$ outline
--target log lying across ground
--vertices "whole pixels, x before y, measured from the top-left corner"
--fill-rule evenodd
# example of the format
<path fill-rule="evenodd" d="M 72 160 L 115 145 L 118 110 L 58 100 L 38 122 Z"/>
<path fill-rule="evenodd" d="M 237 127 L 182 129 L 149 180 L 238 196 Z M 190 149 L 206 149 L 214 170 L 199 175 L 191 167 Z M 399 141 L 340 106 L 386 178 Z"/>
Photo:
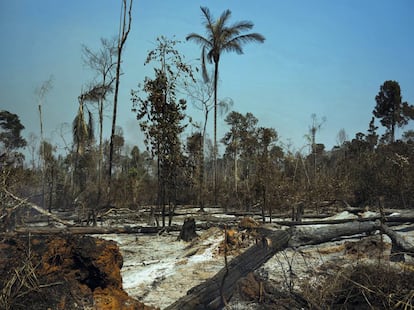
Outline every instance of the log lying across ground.
<path fill-rule="evenodd" d="M 208 309 L 217 309 L 222 306 L 221 291 L 226 299 L 230 298 L 238 280 L 258 268 L 273 256 L 277 252 L 285 248 L 288 244 L 290 234 L 285 231 L 281 230 L 269 233 L 267 237 L 262 239 L 262 241 L 246 250 L 244 253 L 234 258 L 228 265 L 228 271 L 225 267 L 213 277 L 188 291 L 186 296 L 181 298 L 173 304 L 166 308 L 170 310 L 177 309 L 177 310 Z M 222 288 L 222 282 L 224 276 L 225 278 L 224 283 Z"/>
<path fill-rule="evenodd" d="M 345 236 L 350 236 L 357 235 L 365 233 L 370 233 L 378 229 L 378 225 L 374 222 L 358 222 L 354 221 L 349 223 L 330 225 L 315 228 L 311 227 L 298 229 L 299 228 L 294 228 L 290 230 L 291 234 L 291 237 L 289 241 L 289 247 L 297 247 L 307 245 L 314 245 L 323 243 L 335 240 L 341 238 Z"/>
<path fill-rule="evenodd" d="M 392 241 L 393 245 L 395 245 L 396 249 L 398 249 L 414 257 L 414 245 L 411 244 L 401 237 L 399 234 L 392 230 L 387 226 L 383 224 L 377 223 L 378 225 L 377 224 L 378 229 L 382 231 L 385 234 L 389 236 Z"/>
<path fill-rule="evenodd" d="M 90 235 L 97 234 L 134 234 L 145 233 L 154 234 L 158 233 L 163 229 L 160 227 L 147 226 L 131 227 L 108 227 L 90 226 L 86 226 L 58 227 L 49 227 L 46 226 L 42 227 L 23 227 L 17 228 L 12 232 L 8 234 L 26 234 L 39 235 L 68 234 L 86 234 Z M 181 227 L 173 226 L 167 229 L 171 231 L 179 231 Z"/>
<path fill-rule="evenodd" d="M 378 221 L 361 222 L 356 221 L 349 223 L 332 225 L 315 228 L 294 228 L 286 230 L 279 230 L 275 231 L 261 230 L 264 235 L 262 241 L 246 250 L 246 251 L 232 260 L 228 265 L 228 269 L 224 268 L 211 278 L 188 291 L 187 294 L 165 309 L 171 310 L 186 309 L 219 309 L 224 306 L 222 299 L 221 292 L 226 299 L 231 297 L 236 286 L 238 280 L 261 266 L 275 254 L 280 251 L 288 247 L 297 247 L 307 245 L 313 245 L 335 240 L 348 236 L 370 233 L 380 229 L 385 233 L 390 236 L 391 240 L 398 243 L 399 247 L 409 254 L 414 251 L 414 247 L 404 240 L 396 233 Z M 225 279 L 222 287 L 223 276 Z"/>
<path fill-rule="evenodd" d="M 285 221 L 287 220 L 279 221 L 273 221 L 273 223 L 284 226 L 302 226 L 317 225 L 321 225 L 325 224 L 327 225 L 336 224 L 340 224 L 352 222 L 369 222 L 383 219 L 379 216 L 374 216 L 374 217 L 350 219 L 339 219 L 323 220 L 301 221 Z M 408 216 L 385 216 L 385 220 L 390 223 L 414 223 L 414 216 L 406 215 Z"/>

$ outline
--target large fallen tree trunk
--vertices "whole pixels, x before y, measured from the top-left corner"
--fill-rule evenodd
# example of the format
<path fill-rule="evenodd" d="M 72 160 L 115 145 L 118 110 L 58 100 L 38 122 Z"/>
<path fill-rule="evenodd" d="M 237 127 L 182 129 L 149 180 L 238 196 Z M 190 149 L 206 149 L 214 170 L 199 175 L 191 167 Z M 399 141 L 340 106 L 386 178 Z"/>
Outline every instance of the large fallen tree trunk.
<path fill-rule="evenodd" d="M 245 276 L 250 272 L 255 270 L 268 260 L 277 252 L 287 247 L 290 234 L 288 232 L 279 230 L 280 231 L 271 232 L 267 237 L 263 237 L 257 244 L 249 248 L 242 254 L 234 258 L 228 265 L 228 269 L 224 268 L 213 277 L 188 291 L 186 295 L 165 309 L 189 310 L 198 309 L 217 309 L 223 306 L 221 293 L 222 291 L 225 299 L 230 298 L 236 284 L 237 280 Z M 222 286 L 223 277 L 225 278 Z"/>
<path fill-rule="evenodd" d="M 370 222 L 383 219 L 379 216 L 375 216 L 373 217 L 364 218 L 342 219 L 323 220 L 301 221 L 273 221 L 273 223 L 284 226 L 300 226 L 319 225 L 323 225 L 340 224 L 352 222 Z M 414 216 L 386 216 L 385 219 L 387 222 L 394 223 L 414 223 Z"/>
<path fill-rule="evenodd" d="M 154 233 L 158 233 L 163 229 L 160 227 L 108 227 L 84 226 L 75 226 L 63 228 L 53 227 L 48 227 L 23 227 L 17 228 L 12 232 L 8 234 L 27 234 L 29 233 L 33 235 L 47 235 L 67 233 L 70 234 L 123 234 Z M 171 230 L 178 231 L 181 229 L 177 226 L 174 226 L 169 229 Z"/>
<path fill-rule="evenodd" d="M 387 226 L 383 224 L 381 224 L 377 222 L 377 228 L 383 232 L 385 234 L 389 236 L 392 241 L 393 245 L 396 249 L 400 250 L 412 256 L 414 256 L 414 245 L 411 244 L 401 237 L 399 234 L 392 230 Z"/>
<path fill-rule="evenodd" d="M 3 233 L 0 233 L 0 235 L 17 235 L 15 234 L 26 235 L 28 234 L 37 235 L 70 234 L 76 234 L 74 235 L 83 234 L 87 235 L 104 234 L 160 234 L 166 231 L 168 232 L 173 231 L 181 231 L 181 226 L 177 225 L 173 225 L 168 227 L 144 226 L 136 226 L 130 227 L 126 226 L 122 227 L 113 227 L 85 226 L 59 227 L 51 227 L 47 226 L 39 227 L 22 227 L 16 228 L 12 231 Z"/>
<path fill-rule="evenodd" d="M 307 245 L 313 245 L 335 240 L 348 236 L 358 235 L 375 231 L 381 228 L 390 237 L 393 242 L 398 242 L 401 248 L 408 252 L 413 250 L 413 246 L 404 241 L 401 237 L 386 226 L 379 223 L 379 221 L 359 222 L 355 221 L 351 223 L 338 224 L 315 228 L 292 228 L 286 231 L 281 230 L 270 232 L 267 230 L 259 230 L 266 235 L 261 239 L 259 243 L 253 246 L 240 255 L 236 257 L 228 264 L 228 268 L 222 268 L 216 275 L 197 286 L 189 290 L 187 294 L 165 309 L 173 310 L 177 309 L 218 309 L 224 306 L 222 300 L 221 291 L 226 299 L 231 297 L 237 281 L 258 268 L 268 260 L 276 253 L 288 247 L 297 247 Z M 224 276 L 225 278 L 223 284 L 222 283 Z"/>
<path fill-rule="evenodd" d="M 289 242 L 289 247 L 295 247 L 307 245 L 312 245 L 319 244 L 331 241 L 348 236 L 357 235 L 365 233 L 370 233 L 378 229 L 377 223 L 371 221 L 369 222 L 357 222 L 353 221 L 355 222 L 341 224 L 329 225 L 321 227 L 314 227 L 294 228 L 290 229 L 291 235 Z"/>

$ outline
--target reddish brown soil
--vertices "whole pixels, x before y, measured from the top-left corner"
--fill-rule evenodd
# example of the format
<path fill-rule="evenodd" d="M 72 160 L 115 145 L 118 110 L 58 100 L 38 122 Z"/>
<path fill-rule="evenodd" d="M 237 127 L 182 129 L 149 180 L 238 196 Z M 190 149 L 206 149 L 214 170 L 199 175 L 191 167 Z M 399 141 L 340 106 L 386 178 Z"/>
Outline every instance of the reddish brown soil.
<path fill-rule="evenodd" d="M 19 309 L 100 309 L 104 310 L 115 309 L 134 310 L 153 309 L 128 296 L 122 289 L 122 280 L 120 272 L 123 262 L 118 246 L 115 242 L 84 236 L 60 235 L 56 236 L 7 237 L 0 240 L 0 288 L 4 288 L 0 295 L 0 308 Z"/>

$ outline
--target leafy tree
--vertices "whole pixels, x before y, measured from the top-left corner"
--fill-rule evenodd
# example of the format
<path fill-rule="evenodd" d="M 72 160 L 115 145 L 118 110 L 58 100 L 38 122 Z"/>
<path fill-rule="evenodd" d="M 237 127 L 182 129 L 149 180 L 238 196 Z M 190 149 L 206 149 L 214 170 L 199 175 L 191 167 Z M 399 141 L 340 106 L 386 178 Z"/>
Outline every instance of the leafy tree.
<path fill-rule="evenodd" d="M 0 201 L 7 205 L 3 191 L 3 187 L 9 187 L 19 182 L 19 174 L 23 167 L 24 155 L 16 150 L 25 146 L 26 146 L 26 142 L 24 138 L 21 137 L 21 132 L 24 128 L 20 121 L 18 115 L 12 113 L 4 110 L 0 110 L 0 185 Z"/>
<path fill-rule="evenodd" d="M 402 98 L 400 86 L 397 81 L 387 80 L 381 86 L 379 92 L 375 98 L 376 102 L 376 105 L 373 113 L 376 118 L 379 118 L 382 125 L 387 128 L 386 134 L 388 134 L 391 143 L 395 141 L 395 128 L 404 126 L 413 115 L 414 107 L 407 104 L 407 102 L 402 102 Z"/>
<path fill-rule="evenodd" d="M 405 132 L 404 132 L 402 136 L 402 138 L 403 142 L 410 143 L 414 143 L 414 130 L 409 130 Z"/>
<path fill-rule="evenodd" d="M 225 120 L 230 127 L 230 130 L 225 135 L 221 141 L 226 146 L 225 157 L 233 159 L 233 172 L 234 180 L 232 188 L 232 192 L 238 196 L 244 198 L 243 204 L 248 208 L 250 205 L 252 185 L 249 181 L 253 171 L 254 159 L 257 147 L 256 127 L 258 120 L 252 113 L 247 113 L 244 115 L 238 112 L 233 111 L 228 114 Z"/>
<path fill-rule="evenodd" d="M 214 147 L 213 151 L 214 159 L 214 180 L 216 184 L 217 173 L 216 169 L 217 147 L 217 107 L 218 103 L 217 96 L 217 89 L 220 57 L 223 52 L 235 52 L 238 54 L 243 54 L 242 45 L 249 42 L 258 42 L 263 43 L 265 39 L 264 36 L 258 33 L 250 33 L 243 33 L 253 28 L 253 23 L 249 21 L 243 21 L 237 22 L 231 25 L 228 25 L 231 14 L 231 10 L 225 10 L 217 20 L 214 19 L 207 7 L 201 7 L 204 19 L 204 25 L 206 29 L 206 35 L 205 37 L 196 33 L 190 33 L 185 40 L 190 40 L 202 46 L 202 67 L 204 80 L 207 81 L 208 77 L 205 64 L 206 60 L 210 63 L 214 63 Z M 214 187 L 216 199 L 217 199 L 217 183 Z"/>
<path fill-rule="evenodd" d="M 269 215 L 271 220 L 272 212 L 272 208 L 268 206 L 268 201 L 269 189 L 270 181 L 271 177 L 275 175 L 274 166 L 271 161 L 271 147 L 277 140 L 277 134 L 276 130 L 272 128 L 260 127 L 257 131 L 258 146 L 257 179 L 257 186 L 259 194 L 261 194 L 262 198 L 262 219 L 265 223 L 265 211 L 269 209 Z"/>
<path fill-rule="evenodd" d="M 184 130 L 186 125 L 181 124 L 185 120 L 186 101 L 182 99 L 177 101 L 176 96 L 177 81 L 180 79 L 193 78 L 192 75 L 191 67 L 184 62 L 182 57 L 175 47 L 178 41 L 170 40 L 164 37 L 157 38 L 158 45 L 154 50 L 150 51 L 147 57 L 145 65 L 155 61 L 161 66 L 158 68 L 154 68 L 155 74 L 154 80 L 146 76 L 143 87 L 143 91 L 147 94 L 147 98 L 141 98 L 136 90 L 132 92 L 132 99 L 134 107 L 133 111 L 137 113 L 137 118 L 140 122 L 140 126 L 146 137 L 145 142 L 152 155 L 157 158 L 158 164 L 158 203 L 162 211 L 162 225 L 165 226 L 166 202 L 170 207 L 170 216 L 177 205 L 177 191 L 178 179 L 183 160 L 181 146 L 180 135 Z"/>
<path fill-rule="evenodd" d="M 187 138 L 187 147 L 186 147 L 188 155 L 187 163 L 187 167 L 189 170 L 189 179 L 197 194 L 197 203 L 200 207 L 200 211 L 204 212 L 204 198 L 205 194 L 204 183 L 204 156 L 203 137 L 200 132 L 196 132 Z"/>
<path fill-rule="evenodd" d="M 21 132 L 25 127 L 21 123 L 18 115 L 12 113 L 8 111 L 2 110 L 0 113 L 0 126 L 1 130 L 0 135 L 0 141 L 4 148 L 5 154 L 13 150 L 27 146 L 26 145 L 26 140 L 21 136 Z"/>
<path fill-rule="evenodd" d="M 126 158 L 126 162 L 125 171 L 127 175 L 127 195 L 124 195 L 124 200 L 126 196 L 129 203 L 132 207 L 137 207 L 140 199 L 141 203 L 147 203 L 148 205 L 149 200 L 145 201 L 144 198 L 145 195 L 149 195 L 154 190 L 149 190 L 147 186 L 150 182 L 150 174 L 148 170 L 147 163 L 149 160 L 149 155 L 146 151 L 141 153 L 138 147 L 134 146 L 130 153 L 130 157 Z"/>
<path fill-rule="evenodd" d="M 371 151 L 373 151 L 376 146 L 378 142 L 378 135 L 376 132 L 376 131 L 378 128 L 379 127 L 375 126 L 375 119 L 373 116 L 370 122 L 368 130 L 368 135 L 366 136 L 366 140 L 369 145 Z"/>
<path fill-rule="evenodd" d="M 21 137 L 21 132 L 24 128 L 20 121 L 18 115 L 12 113 L 4 110 L 0 110 L 0 185 L 0 212 L 3 212 L 2 208 L 8 206 L 8 199 L 4 192 L 4 188 L 10 188 L 14 185 L 21 187 L 19 183 L 22 178 L 21 171 L 22 173 L 24 156 L 16 150 L 27 145 L 24 138 Z"/>

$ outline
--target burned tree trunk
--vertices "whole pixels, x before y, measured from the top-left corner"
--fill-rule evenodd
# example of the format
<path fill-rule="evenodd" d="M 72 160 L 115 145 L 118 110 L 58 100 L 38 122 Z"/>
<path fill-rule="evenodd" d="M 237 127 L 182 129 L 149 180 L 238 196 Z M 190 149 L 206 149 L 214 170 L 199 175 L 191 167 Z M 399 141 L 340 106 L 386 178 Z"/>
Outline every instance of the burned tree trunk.
<path fill-rule="evenodd" d="M 25 234 L 39 235 L 68 234 L 78 235 L 81 234 L 93 234 L 91 235 L 98 234 L 155 234 L 159 233 L 163 230 L 158 227 L 148 227 L 144 226 L 136 227 L 102 227 L 80 226 L 74 226 L 70 227 L 61 228 L 49 227 L 23 227 L 17 228 L 11 232 L 0 234 L 1 235 L 11 235 L 20 234 L 27 235 Z M 169 227 L 169 231 L 178 231 L 180 227 L 174 226 L 173 227 Z"/>
<path fill-rule="evenodd" d="M 401 254 L 405 253 L 409 255 L 414 257 L 414 245 L 411 244 L 405 240 L 397 233 L 384 224 L 379 224 L 378 228 L 390 238 L 392 242 L 392 253 L 393 255 L 396 251 L 397 255 L 403 253 Z"/>
<path fill-rule="evenodd" d="M 264 229 L 259 229 L 263 237 L 259 240 L 257 244 L 251 247 L 242 254 L 234 258 L 228 265 L 228 272 L 225 267 L 213 277 L 188 291 L 187 294 L 165 309 L 173 310 L 178 309 L 218 309 L 224 306 L 222 300 L 221 292 L 223 292 L 224 297 L 229 300 L 238 280 L 258 268 L 273 256 L 275 253 L 288 247 L 297 247 L 305 245 L 314 245 L 339 239 L 345 236 L 350 236 L 373 232 L 379 229 L 383 230 L 390 238 L 411 255 L 413 250 L 413 246 L 404 241 L 394 232 L 384 225 L 380 226 L 379 222 L 368 221 L 364 222 L 355 221 L 350 223 L 346 223 L 313 228 L 308 227 L 304 228 L 291 228 L 286 231 L 280 230 L 271 232 Z M 223 285 L 221 284 L 224 276 L 225 278 Z"/>
<path fill-rule="evenodd" d="M 374 231 L 378 229 L 376 223 L 372 222 L 361 222 L 353 221 L 355 222 L 341 224 L 329 225 L 322 227 L 291 228 L 290 230 L 293 237 L 289 241 L 289 246 L 294 247 L 308 245 L 313 245 L 331 241 L 340 238 L 344 236 L 350 236 L 365 233 L 369 233 Z"/>
<path fill-rule="evenodd" d="M 184 220 L 184 224 L 182 226 L 178 240 L 182 240 L 187 242 L 197 237 L 196 228 L 195 218 L 187 218 Z"/>
<path fill-rule="evenodd" d="M 170 310 L 177 309 L 183 310 L 204 309 L 217 309 L 223 306 L 220 292 L 222 291 L 227 300 L 230 298 L 238 280 L 259 267 L 272 257 L 275 253 L 287 246 L 290 234 L 285 231 L 275 231 L 264 237 L 255 245 L 251 247 L 242 254 L 234 258 L 228 265 L 228 275 L 225 267 L 213 277 L 188 291 L 186 296 L 181 298 L 173 304 L 166 308 Z M 225 275 L 226 277 L 222 287 L 220 286 Z"/>

